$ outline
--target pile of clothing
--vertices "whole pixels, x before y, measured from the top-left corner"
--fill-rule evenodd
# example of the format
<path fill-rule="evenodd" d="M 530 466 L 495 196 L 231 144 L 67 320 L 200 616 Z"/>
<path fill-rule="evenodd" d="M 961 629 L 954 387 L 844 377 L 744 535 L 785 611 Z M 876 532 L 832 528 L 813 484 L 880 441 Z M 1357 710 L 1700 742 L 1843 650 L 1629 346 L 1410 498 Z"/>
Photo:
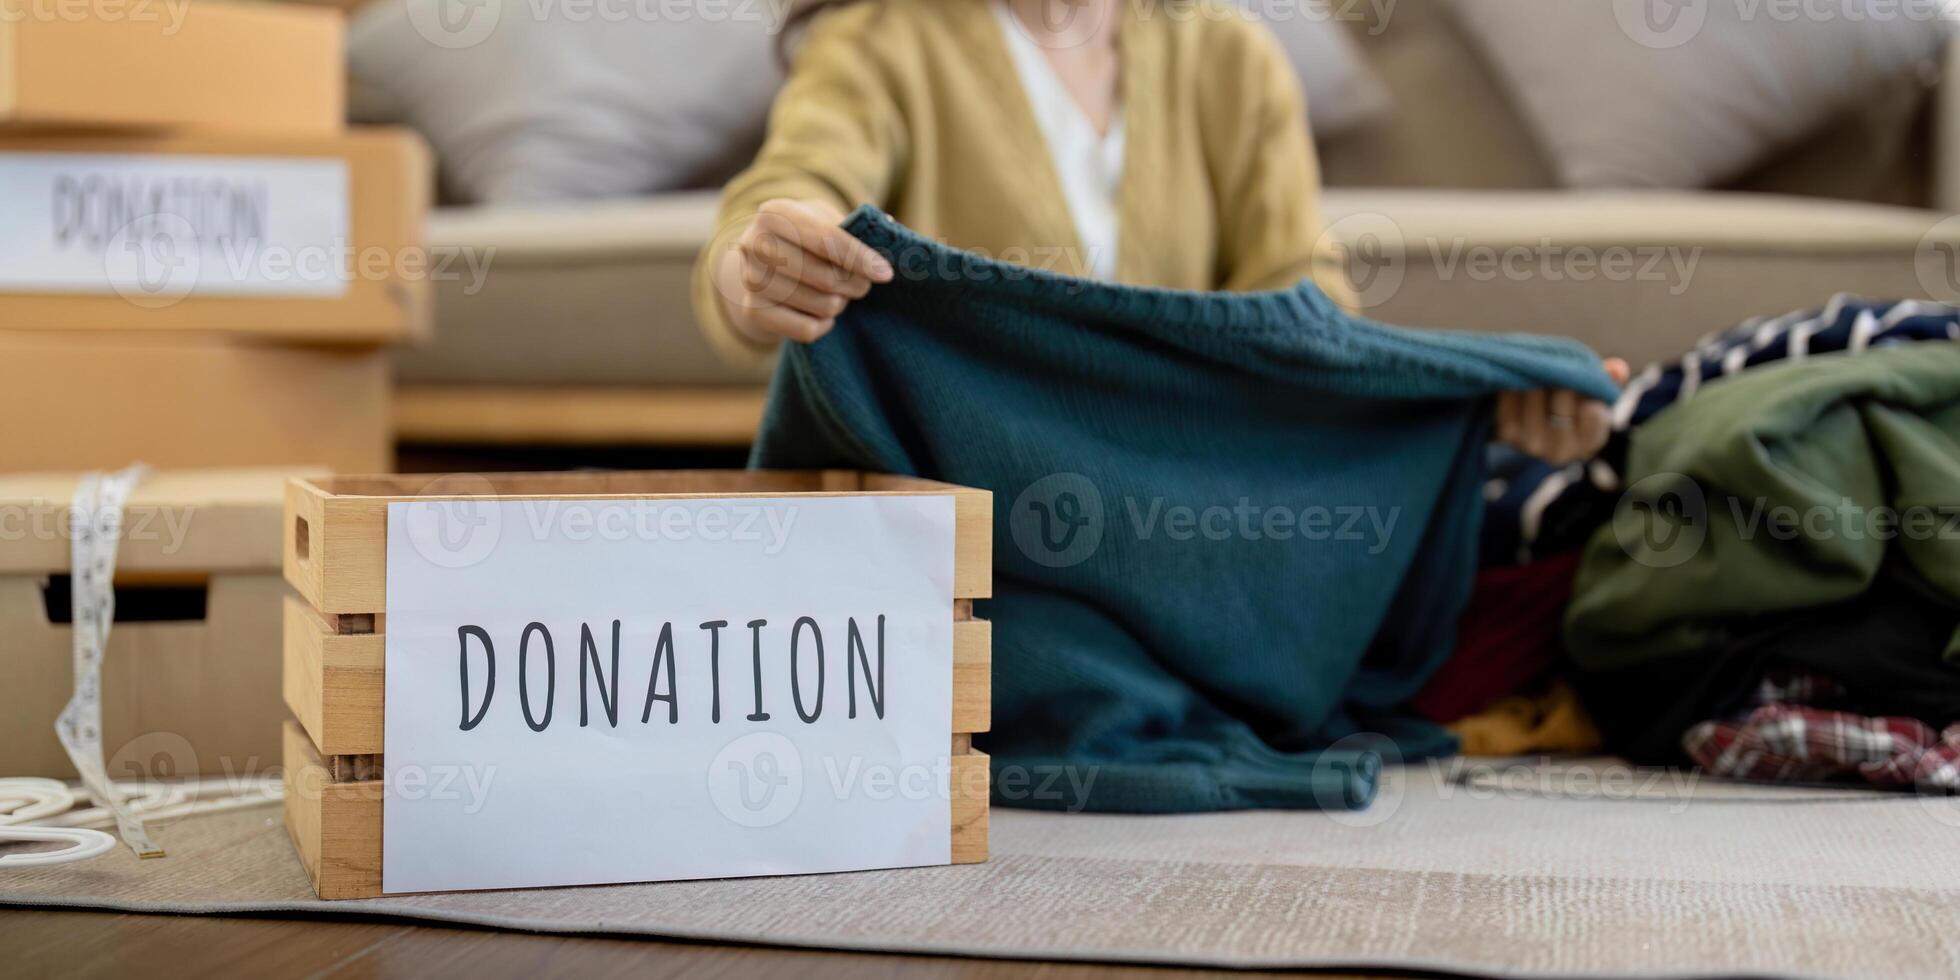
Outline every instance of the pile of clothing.
<path fill-rule="evenodd" d="M 1230 295 L 1112 286 L 1008 265 L 930 242 L 867 208 L 844 227 L 903 271 L 854 304 L 824 340 L 785 347 L 751 464 L 771 468 L 843 467 L 925 476 L 994 491 L 994 729 L 979 745 L 993 756 L 998 786 L 1071 787 L 1071 793 L 997 795 L 997 803 L 1124 812 L 1367 806 L 1383 759 L 1605 746 L 1662 762 L 1689 756 L 1723 769 L 1817 774 L 1814 700 L 1844 766 L 1920 774 L 1960 716 L 1960 671 L 1949 664 L 1960 594 L 1960 537 L 1897 533 L 1883 541 L 1781 534 L 1787 508 L 1801 521 L 1818 507 L 1908 514 L 1960 504 L 1960 323 L 1952 309 L 1914 304 L 1883 307 L 1847 301 L 1710 338 L 1677 366 L 1650 369 L 1620 392 L 1584 346 L 1550 337 L 1391 328 L 1341 312 L 1308 282 L 1290 291 Z M 1564 387 L 1616 403 L 1613 443 L 1594 461 L 1564 470 L 1488 448 L 1493 396 L 1502 391 Z"/>
<path fill-rule="evenodd" d="M 1536 685 L 1557 677 L 1553 699 L 1579 698 L 1598 731 L 1572 725 L 1495 745 L 1465 735 L 1465 751 L 1582 751 L 1602 746 L 1648 764 L 1692 762 L 1725 777 L 1802 781 L 1845 779 L 1952 790 L 1960 746 L 1960 395 L 1960 310 L 1916 301 L 1876 305 L 1841 296 L 1819 310 L 1754 321 L 1709 338 L 1675 365 L 1651 367 L 1631 383 L 1615 405 L 1613 438 L 1598 459 L 1562 469 L 1512 455 L 1497 459 L 1486 487 L 1485 579 L 1537 577 L 1568 605 L 1544 614 L 1544 603 L 1514 604 L 1531 622 L 1469 608 L 1457 653 L 1438 675 L 1518 675 L 1521 661 L 1537 668 Z M 1528 648 L 1480 654 L 1482 621 L 1501 621 L 1504 636 L 1528 634 Z M 1416 703 L 1438 721 L 1489 728 L 1493 712 L 1437 711 L 1427 690 Z"/>

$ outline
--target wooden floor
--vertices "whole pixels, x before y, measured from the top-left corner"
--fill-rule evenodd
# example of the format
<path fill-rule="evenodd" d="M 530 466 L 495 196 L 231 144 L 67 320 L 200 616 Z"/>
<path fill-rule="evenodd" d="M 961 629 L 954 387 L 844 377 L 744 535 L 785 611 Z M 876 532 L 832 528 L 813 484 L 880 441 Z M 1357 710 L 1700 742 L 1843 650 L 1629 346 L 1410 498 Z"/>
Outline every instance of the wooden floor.
<path fill-rule="evenodd" d="M 1028 976 L 1064 980 L 1175 980 L 1203 975 L 1199 971 L 782 950 L 599 938 L 572 938 L 414 925 L 375 920 L 331 921 L 131 915 L 114 912 L 0 911 L 0 974 L 20 980 L 114 977 L 468 977 L 472 980 L 568 975 L 584 978 L 746 977 L 783 975 L 834 980 L 990 980 Z"/>

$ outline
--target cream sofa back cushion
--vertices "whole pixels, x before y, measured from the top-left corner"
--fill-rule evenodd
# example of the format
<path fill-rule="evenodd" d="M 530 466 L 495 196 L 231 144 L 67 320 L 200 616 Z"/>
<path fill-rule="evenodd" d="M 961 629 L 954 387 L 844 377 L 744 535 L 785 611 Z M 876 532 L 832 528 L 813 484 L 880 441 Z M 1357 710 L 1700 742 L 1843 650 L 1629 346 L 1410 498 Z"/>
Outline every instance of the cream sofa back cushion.
<path fill-rule="evenodd" d="M 1833 0 L 1821 4 L 1779 0 L 1454 0 L 1460 24 L 1519 107 L 1564 186 L 1693 188 L 1720 184 L 1789 146 L 1904 75 L 1926 71 L 1946 34 L 1942 0 Z"/>

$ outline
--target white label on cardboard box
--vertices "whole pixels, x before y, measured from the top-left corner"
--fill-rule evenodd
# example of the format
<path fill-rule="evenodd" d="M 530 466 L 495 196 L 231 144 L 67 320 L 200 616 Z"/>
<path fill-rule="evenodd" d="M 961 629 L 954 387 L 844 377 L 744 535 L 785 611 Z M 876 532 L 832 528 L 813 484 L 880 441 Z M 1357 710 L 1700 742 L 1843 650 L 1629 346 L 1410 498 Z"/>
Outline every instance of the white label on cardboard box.
<path fill-rule="evenodd" d="M 388 505 L 382 890 L 389 893 L 607 883 L 875 869 L 949 863 L 954 503 L 950 495 L 608 500 L 431 500 Z"/>
<path fill-rule="evenodd" d="M 337 159 L 58 153 L 0 153 L 0 291 L 118 294 L 141 306 L 164 306 L 190 296 L 335 298 L 347 293 L 356 256 L 350 241 L 349 171 L 345 162 Z"/>

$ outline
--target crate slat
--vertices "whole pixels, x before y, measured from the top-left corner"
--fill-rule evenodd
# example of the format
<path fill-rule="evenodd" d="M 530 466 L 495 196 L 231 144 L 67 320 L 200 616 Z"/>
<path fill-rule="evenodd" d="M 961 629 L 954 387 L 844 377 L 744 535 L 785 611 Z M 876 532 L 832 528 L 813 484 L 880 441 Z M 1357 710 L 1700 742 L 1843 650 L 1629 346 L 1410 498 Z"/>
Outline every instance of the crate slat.
<path fill-rule="evenodd" d="M 323 756 L 376 754 L 382 752 L 385 680 L 384 636 L 378 633 L 340 634 L 299 597 L 287 596 L 284 605 L 284 698 L 288 707 Z"/>
<path fill-rule="evenodd" d="M 297 723 L 287 720 L 284 731 L 284 808 L 289 833 L 318 896 L 328 900 L 371 897 L 381 894 L 382 781 L 334 782 L 331 772 Z"/>
<path fill-rule="evenodd" d="M 802 494 L 814 496 L 898 494 L 906 495 L 949 494 L 955 497 L 955 597 L 984 598 L 992 594 L 992 493 L 916 478 L 826 471 L 663 471 L 638 473 L 472 475 L 464 478 L 405 476 L 354 476 L 292 481 L 287 487 L 289 522 L 283 547 L 287 578 L 321 614 L 380 613 L 386 605 L 386 506 L 394 501 L 475 499 L 492 493 L 500 499 L 527 500 L 687 499 Z"/>
<path fill-rule="evenodd" d="M 383 782 L 376 780 L 334 782 L 332 771 L 298 723 L 289 719 L 284 726 L 285 806 L 287 829 L 319 897 L 330 900 L 380 897 L 381 887 Z M 990 775 L 987 755 L 971 749 L 964 735 L 954 737 L 949 779 L 951 797 L 950 852 L 952 864 L 984 863 L 989 857 L 988 802 Z"/>

